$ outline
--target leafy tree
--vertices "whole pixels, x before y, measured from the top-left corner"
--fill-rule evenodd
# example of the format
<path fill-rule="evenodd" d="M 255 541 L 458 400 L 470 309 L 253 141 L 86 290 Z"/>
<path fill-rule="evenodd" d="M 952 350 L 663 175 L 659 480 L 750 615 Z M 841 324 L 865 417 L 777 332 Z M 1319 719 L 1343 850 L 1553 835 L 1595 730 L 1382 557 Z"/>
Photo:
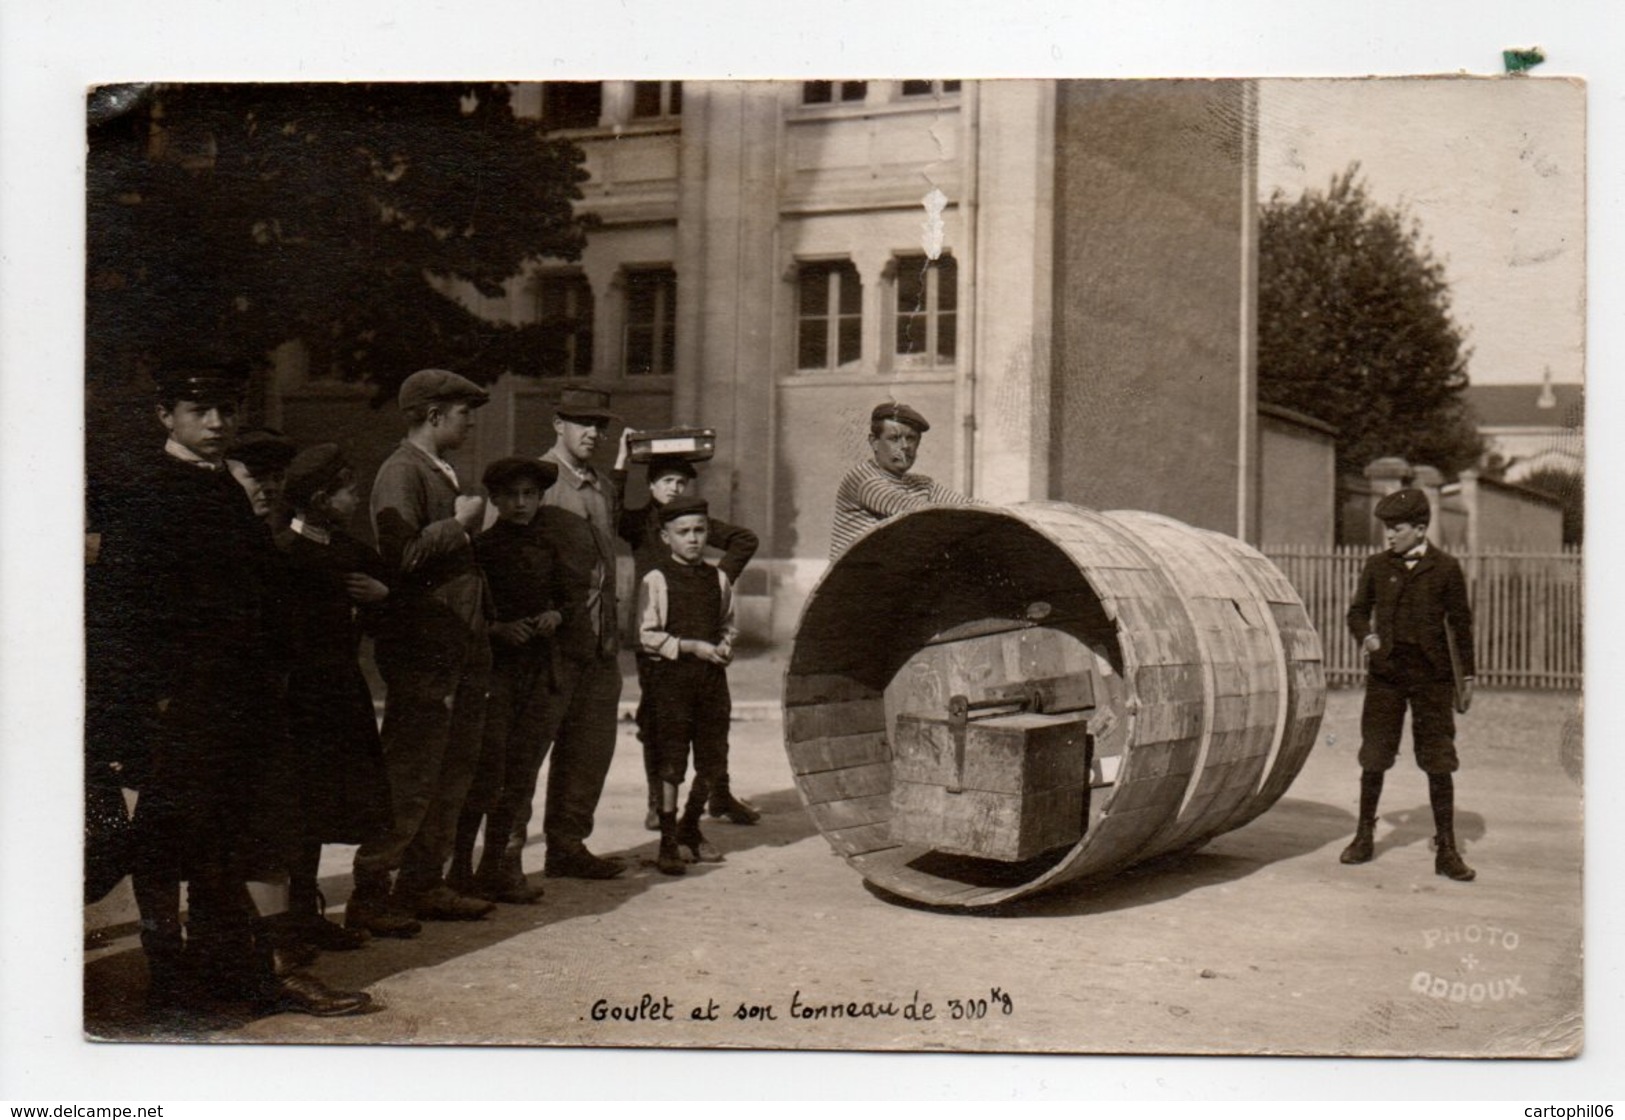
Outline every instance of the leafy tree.
<path fill-rule="evenodd" d="M 1450 294 L 1444 268 L 1424 242 L 1419 224 L 1403 210 L 1375 204 L 1354 163 L 1323 192 L 1311 190 L 1291 201 L 1278 189 L 1262 208 L 1260 230 L 1258 364 L 1260 399 L 1312 415 L 1338 428 L 1337 452 L 1339 471 L 1358 473 L 1374 458 L 1393 454 L 1452 474 L 1475 463 L 1483 447 L 1463 402 L 1469 352 L 1450 312 Z"/>
<path fill-rule="evenodd" d="M 447 294 L 452 281 L 464 281 L 485 297 L 498 297 L 529 258 L 579 258 L 585 234 L 571 207 L 585 176 L 579 147 L 542 136 L 536 122 L 515 117 L 505 84 L 193 84 L 102 89 L 92 94 L 88 172 L 87 372 L 92 390 L 121 383 L 173 353 L 212 347 L 253 359 L 293 339 L 308 346 L 313 370 L 374 384 L 386 400 L 411 370 L 439 364 L 486 383 L 508 370 L 525 370 L 545 343 L 545 326 L 492 323 Z"/>
<path fill-rule="evenodd" d="M 1521 485 L 1548 494 L 1561 500 L 1563 521 L 1563 542 L 1566 546 L 1583 544 L 1584 524 L 1584 478 L 1582 473 L 1553 466 L 1537 469 L 1521 480 Z"/>

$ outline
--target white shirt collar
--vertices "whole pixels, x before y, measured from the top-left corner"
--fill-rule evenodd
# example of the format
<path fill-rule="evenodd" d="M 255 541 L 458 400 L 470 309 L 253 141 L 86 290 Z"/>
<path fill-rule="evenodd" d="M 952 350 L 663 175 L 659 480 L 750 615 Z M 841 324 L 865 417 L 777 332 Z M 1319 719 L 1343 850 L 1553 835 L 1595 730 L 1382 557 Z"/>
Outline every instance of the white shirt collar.
<path fill-rule="evenodd" d="M 331 535 L 327 530 L 317 526 L 313 526 L 296 516 L 291 519 L 289 528 L 298 535 L 318 544 L 325 545 L 331 543 Z"/>
<path fill-rule="evenodd" d="M 165 453 L 178 460 L 192 464 L 213 471 L 225 469 L 224 462 L 217 463 L 204 458 L 189 448 L 171 438 L 166 441 L 164 448 Z"/>

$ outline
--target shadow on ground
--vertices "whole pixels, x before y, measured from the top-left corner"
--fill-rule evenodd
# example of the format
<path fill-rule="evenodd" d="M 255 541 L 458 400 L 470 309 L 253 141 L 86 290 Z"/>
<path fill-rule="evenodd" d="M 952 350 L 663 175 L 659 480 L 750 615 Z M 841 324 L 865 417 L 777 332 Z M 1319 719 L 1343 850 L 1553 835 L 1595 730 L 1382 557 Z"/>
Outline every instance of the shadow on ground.
<path fill-rule="evenodd" d="M 600 854 L 623 858 L 628 868 L 620 878 L 604 882 L 542 877 L 544 847 L 539 836 L 527 847 L 525 862 L 530 883 L 544 885 L 548 894 L 535 906 L 501 905 L 479 922 L 428 922 L 415 939 L 376 939 L 358 951 L 323 954 L 308 970 L 330 986 L 350 990 L 368 988 L 387 978 L 411 970 L 431 968 L 554 923 L 611 912 L 644 892 L 725 870 L 722 865 L 696 864 L 682 877 L 661 875 L 654 866 L 659 837 L 650 831 L 646 843 Z M 84 1024 L 88 1036 L 115 1041 L 207 1040 L 213 1030 L 243 1026 L 241 1019 L 200 1026 L 156 1020 L 143 1005 L 148 980 L 145 959 L 138 945 L 88 961 L 84 970 Z M 757 848 L 786 847 L 818 834 L 794 790 L 785 789 L 751 797 L 764 816 L 757 825 L 742 826 L 707 818 L 704 828 L 709 838 L 729 855 Z M 352 884 L 347 874 L 325 876 L 320 885 L 334 920 L 340 921 Z M 98 942 L 134 937 L 134 927 L 126 926 L 101 932 Z"/>

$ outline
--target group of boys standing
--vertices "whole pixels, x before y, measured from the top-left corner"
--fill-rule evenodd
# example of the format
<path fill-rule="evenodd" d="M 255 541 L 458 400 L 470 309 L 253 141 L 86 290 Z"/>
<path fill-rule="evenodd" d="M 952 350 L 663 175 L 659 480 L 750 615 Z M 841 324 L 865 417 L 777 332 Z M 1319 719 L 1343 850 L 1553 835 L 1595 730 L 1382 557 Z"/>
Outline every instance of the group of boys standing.
<path fill-rule="evenodd" d="M 370 514 L 377 550 L 347 531 L 360 506 L 356 477 L 341 448 L 329 443 L 299 450 L 276 434 L 237 435 L 246 370 L 208 360 L 167 366 L 158 376 L 158 415 L 169 435 L 161 455 L 144 457 L 122 482 L 92 493 L 91 516 L 100 544 L 87 585 L 90 782 L 138 789 L 130 861 L 154 1013 L 285 1010 L 332 1016 L 367 1010 L 366 993 L 335 991 L 300 969 L 318 950 L 356 948 L 372 937 L 415 937 L 424 921 L 478 920 L 499 903 L 535 903 L 544 891 L 527 880 L 521 861 L 541 767 L 552 747 L 543 821 L 547 877 L 614 879 L 626 866 L 586 848 L 614 750 L 621 685 L 614 539 L 632 543 L 642 584 L 639 723 L 650 786 L 651 826 L 661 829 L 660 871 L 679 875 L 688 861 L 723 858 L 698 830 L 702 811 L 753 824 L 760 813 L 731 795 L 725 767 L 729 702 L 724 668 L 733 655 L 732 581 L 757 548 L 754 534 L 710 519 L 704 500 L 683 494 L 695 468 L 681 459 L 650 463 L 651 506 L 623 511 L 627 442 L 609 479 L 588 462 L 615 417 L 600 390 L 565 387 L 556 410 L 554 446 L 539 459 L 509 457 L 490 464 L 481 478 L 497 519 L 445 457 L 465 442 L 486 390 L 449 370 L 422 370 L 405 379 L 397 397 L 408 431 L 373 479 Z M 327 921 L 316 875 L 322 843 L 358 844 L 343 926 Z M 363 631 L 371 633 L 386 695 L 381 729 L 358 658 Z M 286 877 L 287 910 L 263 917 L 247 883 Z M 675 804 L 692 746 L 697 776 L 680 823 Z M 707 541 L 725 552 L 720 569 L 702 560 Z M 180 883 L 188 883 L 188 920 L 181 924 Z"/>

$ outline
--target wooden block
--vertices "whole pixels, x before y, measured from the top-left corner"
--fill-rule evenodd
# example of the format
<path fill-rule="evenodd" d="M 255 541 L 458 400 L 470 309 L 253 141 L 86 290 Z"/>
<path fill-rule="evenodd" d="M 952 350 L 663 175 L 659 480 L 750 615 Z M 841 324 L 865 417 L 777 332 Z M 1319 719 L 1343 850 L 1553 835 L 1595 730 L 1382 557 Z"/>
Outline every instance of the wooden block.
<path fill-rule="evenodd" d="M 898 847 L 898 842 L 892 839 L 889 822 L 879 822 L 833 830 L 825 836 L 834 848 L 845 857 L 849 858 Z"/>
<path fill-rule="evenodd" d="M 1087 717 L 1080 713 L 1057 715 L 1021 713 L 970 721 L 965 728 L 963 773 L 956 774 L 953 734 L 946 719 L 905 713 L 898 717 L 892 767 L 897 779 L 1013 794 L 1031 793 L 1057 787 L 1081 785 L 1087 776 Z"/>
<path fill-rule="evenodd" d="M 787 753 L 794 773 L 804 775 L 873 763 L 889 761 L 890 750 L 884 733 L 876 731 L 847 736 L 787 743 Z"/>
<path fill-rule="evenodd" d="M 1026 859 L 1050 848 L 1074 843 L 1083 836 L 1086 788 L 1083 784 L 1020 796 L 968 789 L 956 795 L 935 784 L 897 781 L 892 788 L 891 836 L 897 843 L 923 846 L 942 852 L 1012 862 Z"/>
<path fill-rule="evenodd" d="M 890 820 L 892 816 L 892 804 L 890 794 L 808 804 L 808 811 L 821 831 L 826 834 L 833 831 L 861 825 L 880 823 Z"/>
<path fill-rule="evenodd" d="M 842 674 L 791 674 L 786 677 L 784 689 L 784 705 L 791 706 L 863 700 L 873 698 L 878 691 L 865 682 Z"/>

